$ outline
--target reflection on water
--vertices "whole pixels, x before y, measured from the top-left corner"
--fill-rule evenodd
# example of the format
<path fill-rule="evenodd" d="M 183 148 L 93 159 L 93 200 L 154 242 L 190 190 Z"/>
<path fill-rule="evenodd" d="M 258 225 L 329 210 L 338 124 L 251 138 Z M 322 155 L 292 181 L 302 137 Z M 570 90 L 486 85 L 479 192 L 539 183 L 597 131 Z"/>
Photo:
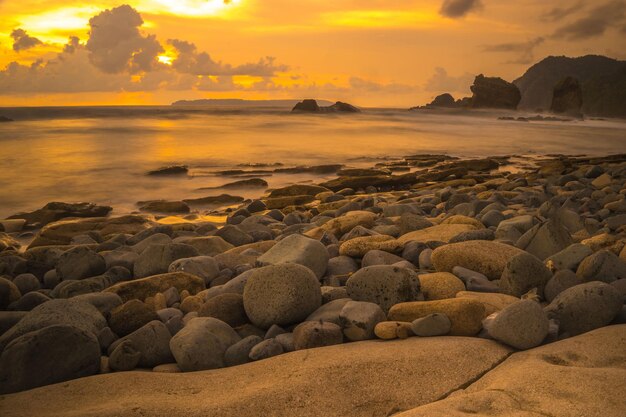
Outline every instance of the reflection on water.
<path fill-rule="evenodd" d="M 562 123 L 546 122 L 522 123 L 496 120 L 497 114 L 449 115 L 410 112 L 399 110 L 371 110 L 355 115 L 293 115 L 284 110 L 260 110 L 256 111 L 158 107 L 128 108 L 2 109 L 1 113 L 18 121 L 0 124 L 0 217 L 40 207 L 50 201 L 89 201 L 112 205 L 124 211 L 135 209 L 134 203 L 141 200 L 193 198 L 221 194 L 221 190 L 197 191 L 200 187 L 217 186 L 235 179 L 211 175 L 213 171 L 231 169 L 239 164 L 281 162 L 287 166 L 341 163 L 356 167 L 372 165 L 371 158 L 421 153 L 445 153 L 462 156 L 474 156 L 535 153 L 604 154 L 625 151 L 626 123 L 615 121 L 591 121 Z M 191 168 L 189 177 L 147 177 L 145 171 L 171 164 L 187 164 Z M 320 180 L 325 177 L 308 174 L 275 174 L 265 178 L 273 187 L 293 182 Z M 251 198 L 260 194 L 259 189 L 229 192 Z"/>

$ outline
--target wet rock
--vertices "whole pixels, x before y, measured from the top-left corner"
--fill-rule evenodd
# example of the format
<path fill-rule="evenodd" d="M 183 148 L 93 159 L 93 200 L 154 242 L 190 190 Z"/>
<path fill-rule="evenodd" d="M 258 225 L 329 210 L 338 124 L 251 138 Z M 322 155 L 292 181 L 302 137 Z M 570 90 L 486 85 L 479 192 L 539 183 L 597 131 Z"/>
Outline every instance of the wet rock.
<path fill-rule="evenodd" d="M 366 301 L 376 303 L 386 312 L 395 304 L 402 302 L 416 300 L 419 293 L 419 281 L 416 274 L 412 270 L 393 266 L 379 265 L 362 268 L 351 276 L 346 283 L 346 287 L 349 297 L 356 301 Z"/>
<path fill-rule="evenodd" d="M 170 175 L 185 175 L 189 172 L 188 166 L 184 165 L 175 165 L 169 166 L 159 168 L 155 170 L 150 171 L 146 174 L 153 176 Z"/>
<path fill-rule="evenodd" d="M 74 203 L 52 202 L 47 204 L 42 208 L 32 212 L 26 213 L 21 213 L 8 217 L 8 219 L 22 219 L 26 220 L 26 225 L 39 225 L 41 226 L 67 218 L 95 218 L 107 216 L 113 207 L 105 206 L 101 206 L 89 203 Z"/>
<path fill-rule="evenodd" d="M 188 204 L 182 201 L 174 201 L 157 200 L 153 201 L 137 202 L 140 211 L 155 213 L 180 214 L 185 214 L 190 212 L 190 208 Z"/>

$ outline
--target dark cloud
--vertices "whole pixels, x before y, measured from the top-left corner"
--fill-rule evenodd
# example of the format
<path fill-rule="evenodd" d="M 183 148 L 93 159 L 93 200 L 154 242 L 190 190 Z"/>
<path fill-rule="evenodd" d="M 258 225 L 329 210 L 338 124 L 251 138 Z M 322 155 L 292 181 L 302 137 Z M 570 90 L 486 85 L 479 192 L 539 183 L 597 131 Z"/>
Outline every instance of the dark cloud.
<path fill-rule="evenodd" d="M 557 7 L 553 8 L 547 12 L 543 16 L 543 20 L 554 21 L 558 21 L 579 11 L 584 8 L 584 2 L 580 1 L 568 7 Z"/>
<path fill-rule="evenodd" d="M 486 52 L 513 53 L 517 55 L 517 58 L 506 62 L 512 64 L 528 64 L 534 62 L 534 51 L 536 47 L 544 43 L 545 40 L 542 36 L 529 41 L 516 43 L 516 42 L 484 46 L 482 50 Z"/>
<path fill-rule="evenodd" d="M 177 57 L 172 63 L 172 68 L 182 73 L 205 76 L 231 76 L 235 75 L 266 76 L 271 76 L 278 72 L 288 71 L 288 67 L 275 64 L 275 57 L 269 57 L 261 58 L 257 63 L 248 63 L 238 66 L 234 66 L 216 61 L 206 52 L 198 52 L 196 46 L 192 43 L 185 41 L 176 39 L 172 39 L 167 41 L 176 49 Z"/>
<path fill-rule="evenodd" d="M 602 5 L 594 8 L 590 10 L 588 16 L 579 19 L 558 29 L 554 34 L 555 37 L 564 38 L 571 40 L 581 40 L 603 35 L 609 28 L 622 25 L 626 16 L 626 1 L 622 0 L 614 0 Z"/>
<path fill-rule="evenodd" d="M 25 30 L 19 28 L 13 30 L 10 36 L 13 38 L 13 50 L 17 52 L 29 49 L 35 46 L 42 44 L 40 40 L 34 37 L 28 35 Z"/>
<path fill-rule="evenodd" d="M 93 17 L 89 20 L 90 30 L 90 36 L 87 42 L 86 46 L 90 53 L 90 59 L 94 66 L 107 73 L 112 73 L 150 71 L 158 66 L 157 56 L 164 51 L 154 35 L 144 36 L 139 29 L 143 23 L 141 16 L 136 10 L 126 4 L 112 9 L 108 9 Z"/>
<path fill-rule="evenodd" d="M 478 10 L 482 8 L 482 4 L 481 0 L 444 0 L 439 13 L 445 17 L 454 18 L 459 18 L 464 16 L 473 11 Z"/>
<path fill-rule="evenodd" d="M 469 88 L 472 84 L 475 78 L 474 74 L 466 73 L 460 76 L 450 76 L 445 69 L 441 67 L 436 67 L 434 75 L 425 83 L 424 90 L 432 92 L 466 93 L 470 92 Z"/>

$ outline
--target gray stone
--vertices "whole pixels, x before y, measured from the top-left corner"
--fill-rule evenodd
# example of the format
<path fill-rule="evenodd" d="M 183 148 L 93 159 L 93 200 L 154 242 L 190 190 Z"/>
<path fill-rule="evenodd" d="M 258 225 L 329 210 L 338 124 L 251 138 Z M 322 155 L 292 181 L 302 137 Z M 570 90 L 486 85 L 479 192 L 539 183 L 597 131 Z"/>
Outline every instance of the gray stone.
<path fill-rule="evenodd" d="M 250 335 L 242 339 L 228 348 L 225 352 L 224 357 L 224 362 L 226 366 L 235 366 L 250 362 L 250 350 L 263 341 L 262 337 L 254 335 Z"/>
<path fill-rule="evenodd" d="M 490 336 L 499 341 L 517 349 L 524 350 L 539 346 L 548 334 L 549 325 L 548 318 L 546 314 L 537 302 L 530 300 L 523 300 L 509 305 L 499 311 L 489 326 L 488 331 Z"/>
<path fill-rule="evenodd" d="M 154 320 L 158 320 L 158 317 L 154 310 L 150 308 L 143 302 L 135 299 L 127 302 L 119 306 L 114 308 L 111 312 L 108 320 L 110 328 L 119 336 L 125 336 L 133 332 L 148 323 Z"/>
<path fill-rule="evenodd" d="M 238 327 L 248 322 L 248 318 L 244 309 L 243 296 L 239 294 L 228 293 L 218 295 L 207 300 L 202 306 L 198 312 L 198 317 L 213 317 L 223 321 L 233 327 Z"/>
<path fill-rule="evenodd" d="M 102 274 L 106 271 L 106 264 L 104 258 L 99 254 L 86 247 L 78 246 L 63 253 L 60 257 L 56 265 L 57 276 L 62 280 L 77 280 Z"/>
<path fill-rule="evenodd" d="M 26 316 L 27 312 L 25 311 L 0 311 L 0 335 L 1 335 L 8 331 L 12 327 L 18 323 L 22 318 Z"/>
<path fill-rule="evenodd" d="M 135 244 L 129 247 L 133 252 L 137 254 L 141 254 L 147 247 L 153 244 L 157 244 L 168 245 L 172 243 L 172 239 L 169 235 L 161 233 L 156 233 L 149 236 Z"/>
<path fill-rule="evenodd" d="M 241 246 L 247 244 L 253 243 L 254 239 L 247 233 L 243 231 L 238 227 L 234 225 L 226 225 L 218 230 L 215 234 L 234 246 Z"/>
<path fill-rule="evenodd" d="M 356 262 L 352 257 L 346 256 L 338 256 L 329 259 L 327 270 L 327 276 L 333 276 L 350 274 L 356 272 L 359 268 Z"/>
<path fill-rule="evenodd" d="M 115 250 L 103 252 L 100 253 L 105 260 L 107 270 L 117 266 L 123 267 L 127 269 L 131 272 L 135 271 L 134 270 L 134 265 L 139 255 L 138 253 L 132 251 L 119 249 L 121 250 Z"/>
<path fill-rule="evenodd" d="M 534 255 L 539 259 L 543 260 L 563 250 L 573 243 L 570 233 L 561 223 L 554 220 L 549 220 L 541 224 L 535 226 L 518 239 L 516 246 Z"/>
<path fill-rule="evenodd" d="M 198 317 L 190 320 L 170 341 L 170 349 L 180 368 L 183 372 L 192 371 L 221 368 L 225 366 L 224 356 L 227 349 L 242 339 L 237 334 L 229 325 L 217 319 L 209 317 Z"/>
<path fill-rule="evenodd" d="M 317 322 L 305 321 L 297 326 L 293 332 L 293 340 L 295 350 L 300 350 L 334 345 L 343 343 L 343 336 L 341 327 L 333 323 L 325 322 Z"/>
<path fill-rule="evenodd" d="M 546 285 L 544 291 L 544 297 L 547 302 L 552 302 L 556 296 L 565 290 L 571 287 L 584 283 L 585 280 L 569 269 L 564 269 L 556 272 Z"/>
<path fill-rule="evenodd" d="M 386 315 L 378 304 L 360 301 L 349 301 L 342 308 L 339 315 L 340 324 L 343 329 L 343 333 L 346 338 L 351 341 L 358 341 L 371 339 L 375 339 L 374 328 L 379 322 L 386 321 Z"/>
<path fill-rule="evenodd" d="M 433 250 L 429 248 L 427 248 L 420 252 L 418 263 L 419 263 L 420 270 L 421 269 L 428 270 L 433 268 L 432 259 Z"/>
<path fill-rule="evenodd" d="M 41 287 L 40 283 L 38 279 L 35 275 L 28 273 L 24 273 L 26 274 L 21 274 L 17 276 L 13 279 L 13 284 L 16 285 L 22 295 L 24 295 L 30 292 L 39 290 Z"/>
<path fill-rule="evenodd" d="M 280 241 L 256 260 L 261 265 L 273 265 L 289 263 L 300 264 L 312 270 L 319 279 L 324 275 L 328 264 L 329 258 L 328 252 L 325 246 L 320 242 L 302 235 L 293 234 Z"/>
<path fill-rule="evenodd" d="M 142 278 L 164 273 L 168 272 L 168 269 L 171 263 L 179 259 L 199 256 L 198 251 L 193 247 L 186 244 L 176 243 L 164 245 L 162 244 L 154 244 L 147 247 L 139 256 L 135 262 L 134 267 L 134 274 L 136 278 Z"/>
<path fill-rule="evenodd" d="M 346 284 L 348 294 L 354 301 L 366 301 L 376 303 L 386 312 L 395 304 L 402 302 L 412 301 L 416 300 L 419 292 L 419 281 L 415 272 L 406 268 L 400 268 L 393 266 L 381 266 L 364 267 L 358 271 L 349 278 Z"/>
<path fill-rule="evenodd" d="M 6 394 L 96 374 L 100 368 L 100 349 L 98 341 L 95 335 L 89 331 L 74 326 L 58 324 L 37 329 L 19 336 L 6 345 L 0 357 L 0 394 Z"/>
<path fill-rule="evenodd" d="M 102 292 L 98 293 L 94 293 L 79 295 L 72 298 L 73 300 L 85 302 L 90 304 L 97 308 L 103 315 L 110 313 L 114 308 L 119 306 L 123 303 L 121 298 L 117 294 L 111 293 Z"/>
<path fill-rule="evenodd" d="M 579 265 L 586 257 L 590 256 L 593 252 L 588 246 L 578 243 L 576 243 L 571 245 L 559 252 L 551 256 L 546 259 L 546 265 L 553 271 L 557 270 L 568 269 L 575 271 Z"/>
<path fill-rule="evenodd" d="M 362 260 L 361 266 L 364 267 L 376 265 L 391 265 L 400 262 L 405 261 L 405 259 L 401 257 L 385 251 L 374 249 L 376 250 L 371 250 L 366 253 Z"/>
<path fill-rule="evenodd" d="M 108 327 L 103 327 L 97 335 L 97 338 L 102 351 L 107 351 L 111 344 L 118 340 L 118 336 L 114 334 L 112 330 Z"/>
<path fill-rule="evenodd" d="M 322 305 L 308 316 L 304 321 L 322 321 L 334 323 L 340 325 L 340 313 L 343 308 L 347 303 L 351 302 L 351 298 L 343 298 L 341 299 L 334 300 Z"/>
<path fill-rule="evenodd" d="M 283 333 L 276 336 L 275 339 L 278 343 L 280 343 L 283 348 L 284 352 L 291 352 L 295 351 L 293 333 Z"/>
<path fill-rule="evenodd" d="M 170 264 L 168 271 L 170 272 L 183 271 L 197 276 L 203 279 L 206 285 L 208 286 L 212 280 L 219 276 L 220 271 L 217 263 L 213 257 L 207 256 L 198 256 L 196 257 L 179 259 Z"/>
<path fill-rule="evenodd" d="M 574 336 L 609 324 L 622 309 L 623 301 L 620 293 L 610 285 L 599 281 L 595 281 L 571 287 L 561 292 L 545 309 L 549 317 L 559 321 L 559 334 L 569 336 Z"/>
<path fill-rule="evenodd" d="M 619 279 L 626 278 L 626 262 L 610 251 L 605 250 L 601 250 L 583 259 L 575 273 L 585 281 L 600 281 L 610 283 Z"/>
<path fill-rule="evenodd" d="M 264 340 L 256 345 L 250 350 L 249 354 L 249 358 L 254 361 L 265 359 L 282 354 L 284 351 L 282 345 L 277 341 L 273 338 Z"/>
<path fill-rule="evenodd" d="M 37 306 L 51 300 L 49 299 L 51 298 L 39 292 L 29 292 L 20 298 L 19 300 L 12 303 L 8 306 L 8 310 L 15 311 L 30 311 Z"/>
<path fill-rule="evenodd" d="M 451 323 L 449 319 L 445 314 L 439 313 L 433 313 L 421 318 L 414 320 L 411 325 L 411 329 L 416 336 L 424 337 L 441 336 L 448 334 L 451 329 Z"/>
<path fill-rule="evenodd" d="M 349 298 L 347 291 L 345 286 L 336 287 L 330 286 L 321 286 L 322 298 L 322 304 L 326 304 L 332 301 L 339 299 L 345 298 Z"/>
<path fill-rule="evenodd" d="M 130 371 L 136 368 L 141 358 L 141 353 L 133 347 L 131 340 L 125 340 L 118 344 L 109 357 L 109 367 L 114 371 Z"/>
<path fill-rule="evenodd" d="M 161 364 L 173 362 L 173 358 L 170 349 L 171 334 L 167 326 L 157 319 L 150 322 L 126 336 L 119 339 L 112 344 L 107 350 L 111 353 L 116 349 L 119 344 L 129 340 L 136 350 L 142 354 L 138 364 L 141 367 L 151 368 Z"/>
<path fill-rule="evenodd" d="M 536 287 L 540 296 L 543 295 L 544 288 L 546 284 L 552 276 L 551 272 L 538 258 L 528 253 L 521 253 L 510 259 L 505 268 L 499 283 L 500 288 L 507 294 L 519 297 Z"/>
<path fill-rule="evenodd" d="M 285 325 L 296 323 L 304 319 L 321 305 L 321 292 L 318 280 L 310 269 L 297 264 L 288 263 L 263 267 L 255 270 L 248 279 L 245 285 L 243 296 L 245 311 L 251 322 L 260 328 L 269 328 L 272 324 Z"/>

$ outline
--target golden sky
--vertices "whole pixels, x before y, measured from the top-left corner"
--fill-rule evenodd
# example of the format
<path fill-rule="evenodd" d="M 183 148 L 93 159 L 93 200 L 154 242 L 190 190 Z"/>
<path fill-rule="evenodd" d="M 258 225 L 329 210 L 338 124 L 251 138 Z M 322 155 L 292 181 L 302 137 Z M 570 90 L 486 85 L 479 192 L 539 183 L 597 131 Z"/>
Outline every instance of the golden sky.
<path fill-rule="evenodd" d="M 450 92 L 457 97 L 469 94 L 468 87 L 476 74 L 497 75 L 510 81 L 522 75 L 529 66 L 548 55 L 575 56 L 597 54 L 626 59 L 626 0 L 515 0 L 167 0 L 109 1 L 44 0 L 0 1 L 0 105 L 165 104 L 181 99 L 212 98 L 274 99 L 307 97 L 348 101 L 356 105 L 398 107 L 422 104 L 441 92 Z"/>

